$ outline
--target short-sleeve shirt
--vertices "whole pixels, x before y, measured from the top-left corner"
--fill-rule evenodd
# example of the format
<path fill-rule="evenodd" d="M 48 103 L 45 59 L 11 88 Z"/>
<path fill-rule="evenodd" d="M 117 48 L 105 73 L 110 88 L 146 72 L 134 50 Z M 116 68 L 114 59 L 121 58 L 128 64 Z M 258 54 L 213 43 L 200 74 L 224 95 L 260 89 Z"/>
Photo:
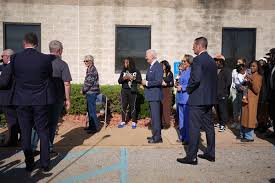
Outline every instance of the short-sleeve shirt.
<path fill-rule="evenodd" d="M 53 75 L 53 80 L 55 87 L 55 92 L 58 98 L 58 100 L 63 100 L 65 97 L 65 91 L 64 82 L 68 82 L 72 81 L 72 79 L 68 65 L 65 61 L 61 60 L 58 56 L 56 59 L 52 61 Z"/>

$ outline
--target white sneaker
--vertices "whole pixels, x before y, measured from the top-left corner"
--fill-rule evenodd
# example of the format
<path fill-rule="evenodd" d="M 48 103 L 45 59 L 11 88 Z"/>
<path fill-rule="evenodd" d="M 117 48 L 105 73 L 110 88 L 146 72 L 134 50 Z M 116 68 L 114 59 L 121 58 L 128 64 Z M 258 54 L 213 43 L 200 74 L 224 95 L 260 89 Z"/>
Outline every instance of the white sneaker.
<path fill-rule="evenodd" d="M 224 132 L 225 130 L 225 126 L 222 126 L 221 124 L 219 131 L 220 132 Z"/>
<path fill-rule="evenodd" d="M 215 128 L 219 128 L 219 123 L 217 123 L 215 124 L 214 125 Z"/>

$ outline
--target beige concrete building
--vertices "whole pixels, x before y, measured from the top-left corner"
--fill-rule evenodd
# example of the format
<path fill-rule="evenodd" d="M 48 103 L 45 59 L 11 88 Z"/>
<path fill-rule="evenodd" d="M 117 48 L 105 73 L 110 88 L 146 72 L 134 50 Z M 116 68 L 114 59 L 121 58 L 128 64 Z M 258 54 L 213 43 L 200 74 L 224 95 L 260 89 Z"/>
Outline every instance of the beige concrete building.
<path fill-rule="evenodd" d="M 157 51 L 159 59 L 168 59 L 172 65 L 173 60 L 178 60 L 186 53 L 192 53 L 192 44 L 194 39 L 199 36 L 204 36 L 208 38 L 209 44 L 208 50 L 210 54 L 219 53 L 229 45 L 226 41 L 232 39 L 222 35 L 226 33 L 225 28 L 234 28 L 238 31 L 241 28 L 253 28 L 255 37 L 253 44 L 255 44 L 255 58 L 263 57 L 270 48 L 275 47 L 275 0 L 163 0 L 61 0 L 57 1 L 49 0 L 0 0 L 0 23 L 4 25 L 0 25 L 0 49 L 4 48 L 4 44 L 7 32 L 4 31 L 6 23 L 34 23 L 40 25 L 41 31 L 41 52 L 48 53 L 48 43 L 54 39 L 60 40 L 64 45 L 63 59 L 69 63 L 74 83 L 82 83 L 85 75 L 85 68 L 83 65 L 83 57 L 88 54 L 92 54 L 95 58 L 95 63 L 100 75 L 100 84 L 112 84 L 117 83 L 118 74 L 115 72 L 116 44 L 116 25 L 135 26 L 146 26 L 150 28 L 150 46 Z M 251 45 L 248 42 L 243 45 Z M 239 33 L 239 37 L 244 37 Z M 235 51 L 239 48 L 235 46 Z"/>

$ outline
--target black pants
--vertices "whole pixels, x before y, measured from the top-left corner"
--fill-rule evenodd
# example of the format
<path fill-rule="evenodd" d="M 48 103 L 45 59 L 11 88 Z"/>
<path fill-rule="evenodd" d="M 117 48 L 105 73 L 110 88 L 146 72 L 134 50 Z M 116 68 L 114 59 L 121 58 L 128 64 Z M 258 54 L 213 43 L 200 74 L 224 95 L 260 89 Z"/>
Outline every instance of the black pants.
<path fill-rule="evenodd" d="M 41 149 L 40 158 L 40 162 L 43 167 L 49 166 L 50 159 L 49 152 L 49 137 L 48 116 L 48 106 L 46 105 L 40 105 L 38 106 L 17 106 L 16 109 L 22 136 L 22 145 L 25 156 L 25 160 L 26 164 L 31 163 L 34 161 L 33 150 L 32 152 L 31 143 L 31 134 L 33 126 L 35 126 L 36 130 L 37 130 L 40 141 L 40 151 Z"/>
<path fill-rule="evenodd" d="M 187 157 L 193 160 L 197 158 L 197 155 L 200 137 L 200 131 L 201 127 L 206 133 L 207 143 L 207 148 L 205 153 L 211 156 L 211 157 L 215 157 L 215 134 L 212 116 L 212 107 L 211 105 L 205 106 L 191 106 L 190 104 L 189 109 L 189 133 L 190 137 L 187 155 Z"/>
<path fill-rule="evenodd" d="M 218 103 L 215 107 L 215 109 L 216 109 L 219 122 L 219 123 L 221 126 L 225 126 L 227 121 L 228 121 L 228 109 L 227 98 L 223 99 L 218 99 Z"/>
<path fill-rule="evenodd" d="M 2 108 L 6 119 L 8 124 L 8 141 L 7 143 L 11 145 L 16 145 L 18 142 L 18 133 L 20 133 L 20 130 L 17 115 L 15 106 L 3 106 Z"/>
<path fill-rule="evenodd" d="M 275 100 L 271 100 L 273 101 L 270 101 L 269 106 L 269 113 L 270 117 L 273 121 L 273 130 L 275 134 Z"/>
<path fill-rule="evenodd" d="M 133 122 L 137 122 L 136 105 L 137 93 L 135 93 L 131 92 L 131 89 L 122 89 L 121 92 L 121 98 L 122 110 L 121 114 L 122 116 L 122 120 L 123 122 L 127 122 L 127 119 L 129 119 L 129 116 L 127 116 L 127 109 L 129 105 L 129 112 L 128 114 L 130 115 Z"/>

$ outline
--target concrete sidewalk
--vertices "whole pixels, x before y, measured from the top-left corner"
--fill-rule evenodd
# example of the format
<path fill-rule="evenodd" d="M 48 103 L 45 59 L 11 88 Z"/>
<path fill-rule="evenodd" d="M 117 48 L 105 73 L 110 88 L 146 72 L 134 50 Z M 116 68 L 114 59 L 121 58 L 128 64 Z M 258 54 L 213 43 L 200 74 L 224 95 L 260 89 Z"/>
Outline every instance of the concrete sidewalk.
<path fill-rule="evenodd" d="M 39 156 L 36 156 L 36 169 L 31 173 L 27 173 L 24 169 L 25 165 L 23 152 L 19 148 L 0 148 L 0 182 L 6 183 L 29 182 L 43 182 L 69 183 L 78 182 L 129 183 L 157 183 L 210 182 L 214 183 L 241 182 L 275 182 L 275 152 L 274 141 L 269 141 L 261 136 L 255 138 L 255 142 L 251 143 L 242 143 L 236 139 L 234 133 L 228 129 L 223 133 L 216 132 L 216 162 L 212 163 L 198 158 L 199 164 L 196 166 L 188 165 L 184 165 L 177 163 L 175 158 L 184 157 L 186 148 L 176 142 L 177 138 L 176 130 L 172 127 L 162 131 L 162 135 L 164 142 L 161 144 L 148 144 L 146 138 L 152 134 L 148 128 L 142 128 L 132 129 L 128 126 L 122 129 L 114 128 L 102 128 L 99 133 L 92 135 L 86 134 L 81 123 L 66 121 L 59 128 L 58 134 L 56 138 L 55 148 L 59 155 L 51 159 L 51 171 L 47 173 L 41 172 L 39 168 Z M 202 132 L 202 142 L 199 153 L 206 147 L 205 134 Z"/>

